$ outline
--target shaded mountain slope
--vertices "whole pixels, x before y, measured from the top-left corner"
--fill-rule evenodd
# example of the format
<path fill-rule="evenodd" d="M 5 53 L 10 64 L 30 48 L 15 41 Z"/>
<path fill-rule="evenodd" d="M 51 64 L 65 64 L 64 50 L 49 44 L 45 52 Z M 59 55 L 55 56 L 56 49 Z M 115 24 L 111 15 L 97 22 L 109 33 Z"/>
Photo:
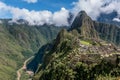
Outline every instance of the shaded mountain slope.
<path fill-rule="evenodd" d="M 118 46 L 120 46 L 120 28 L 114 25 L 106 24 L 95 22 L 94 21 L 94 25 L 97 32 L 99 32 L 99 37 L 100 35 L 101 39 L 111 42 L 112 42 Z"/>

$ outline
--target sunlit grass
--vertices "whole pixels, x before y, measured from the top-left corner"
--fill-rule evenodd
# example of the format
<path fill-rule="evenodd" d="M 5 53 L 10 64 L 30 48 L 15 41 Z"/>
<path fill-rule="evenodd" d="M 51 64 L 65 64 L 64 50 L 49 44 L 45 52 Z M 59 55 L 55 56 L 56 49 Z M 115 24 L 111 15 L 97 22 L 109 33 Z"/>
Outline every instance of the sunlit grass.
<path fill-rule="evenodd" d="M 91 45 L 90 42 L 83 40 L 81 40 L 80 43 L 84 45 Z"/>

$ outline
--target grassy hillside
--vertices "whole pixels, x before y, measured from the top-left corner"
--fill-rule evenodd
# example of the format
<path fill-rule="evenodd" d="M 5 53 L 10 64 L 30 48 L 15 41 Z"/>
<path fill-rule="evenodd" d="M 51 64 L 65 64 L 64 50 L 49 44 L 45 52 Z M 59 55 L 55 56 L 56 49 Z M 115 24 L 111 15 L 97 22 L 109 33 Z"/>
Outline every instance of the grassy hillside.
<path fill-rule="evenodd" d="M 0 24 L 0 80 L 15 80 L 16 76 L 16 71 L 20 66 L 21 68 L 21 65 L 25 59 L 37 52 L 40 47 L 48 42 L 49 42 L 54 39 L 61 28 L 59 27 L 43 25 L 44 26 L 29 26 L 25 24 L 21 25 L 15 24 L 2 23 L 4 24 Z"/>

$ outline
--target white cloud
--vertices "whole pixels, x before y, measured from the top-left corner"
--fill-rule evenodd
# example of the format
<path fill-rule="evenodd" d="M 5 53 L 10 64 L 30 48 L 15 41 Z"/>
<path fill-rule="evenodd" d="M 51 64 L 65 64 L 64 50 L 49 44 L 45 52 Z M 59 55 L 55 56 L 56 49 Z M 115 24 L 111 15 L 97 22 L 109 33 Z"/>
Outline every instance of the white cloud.
<path fill-rule="evenodd" d="M 113 21 L 115 21 L 120 22 L 120 19 L 118 18 L 114 18 Z"/>
<path fill-rule="evenodd" d="M 0 18 L 3 18 L 9 15 L 7 14 L 8 12 L 10 16 L 9 9 L 10 7 L 5 4 L 4 3 L 0 1 Z"/>
<path fill-rule="evenodd" d="M 0 21 L 0 25 L 2 23 L 1 19 Z"/>
<path fill-rule="evenodd" d="M 100 11 L 100 8 L 103 3 L 103 0 L 79 0 L 79 1 L 74 3 L 75 7 L 73 9 L 73 13 L 76 14 L 80 11 L 83 10 L 85 10 L 89 16 L 90 16 L 94 19 L 96 19 L 96 17 L 98 17 L 100 13 L 101 9 Z"/>
<path fill-rule="evenodd" d="M 1 11 L 5 11 L 9 10 L 10 7 L 5 4 L 6 3 L 0 2 L 0 9 Z"/>
<path fill-rule="evenodd" d="M 61 10 L 53 13 L 52 12 L 47 10 L 39 11 L 31 10 L 31 11 L 27 9 L 23 8 L 23 9 L 18 8 L 6 5 L 6 4 L 0 1 L 0 17 L 9 13 L 10 14 L 12 15 L 13 21 L 15 20 L 22 19 L 26 20 L 30 25 L 42 25 L 46 23 L 49 24 L 54 24 L 58 26 L 66 25 L 70 25 L 68 23 L 69 14 L 69 10 L 65 9 L 66 8 L 61 8 Z M 101 13 L 105 13 L 107 14 L 112 12 L 115 11 L 118 13 L 118 17 L 120 17 L 120 11 L 119 4 L 120 6 L 120 1 L 114 0 L 78 0 L 78 2 L 73 2 L 74 6 L 71 10 L 73 11 L 71 11 L 75 16 L 79 11 L 84 10 L 85 10 L 90 17 L 95 20 L 96 19 L 98 18 Z M 112 20 L 119 21 L 116 16 L 116 18 L 114 19 Z"/>
<path fill-rule="evenodd" d="M 6 13 L 6 11 L 10 13 L 12 16 L 14 22 L 16 21 L 14 20 L 22 19 L 26 20 L 30 25 L 42 25 L 46 23 L 49 24 L 54 24 L 58 26 L 64 25 L 64 26 L 68 25 L 68 22 L 67 22 L 69 15 L 69 11 L 64 8 L 61 8 L 61 10 L 53 13 L 47 10 L 39 11 L 31 10 L 31 11 L 27 9 L 24 8 L 22 9 L 10 6 L 9 6 L 2 2 L 0 2 L 0 11 L 2 11 L 2 13 Z"/>
<path fill-rule="evenodd" d="M 38 2 L 38 0 L 22 0 L 28 3 L 34 3 Z"/>
<path fill-rule="evenodd" d="M 48 24 L 52 24 L 51 20 L 52 18 L 52 13 L 49 11 L 33 11 L 35 10 L 30 11 L 26 9 L 13 8 L 11 11 L 11 12 L 13 15 L 13 19 L 17 19 L 15 20 L 19 19 L 23 19 L 27 21 L 29 21 L 27 22 L 31 25 L 42 25 L 46 23 Z"/>
<path fill-rule="evenodd" d="M 53 15 L 53 20 L 54 24 L 56 24 L 58 26 L 65 25 L 69 25 L 68 22 L 69 15 L 69 11 L 64 8 L 61 8 L 61 10 L 57 12 L 56 11 Z"/>
<path fill-rule="evenodd" d="M 93 20 L 97 19 L 98 16 L 99 18 L 100 13 L 106 13 L 106 14 L 110 13 L 114 11 L 118 12 L 118 14 L 120 14 L 120 10 L 119 5 L 120 5 L 120 1 L 116 0 L 78 0 L 80 1 L 76 2 L 73 3 L 74 7 L 72 12 L 76 15 L 79 11 L 84 10 L 86 11 L 88 15 L 92 17 L 92 19 L 95 19 Z"/>

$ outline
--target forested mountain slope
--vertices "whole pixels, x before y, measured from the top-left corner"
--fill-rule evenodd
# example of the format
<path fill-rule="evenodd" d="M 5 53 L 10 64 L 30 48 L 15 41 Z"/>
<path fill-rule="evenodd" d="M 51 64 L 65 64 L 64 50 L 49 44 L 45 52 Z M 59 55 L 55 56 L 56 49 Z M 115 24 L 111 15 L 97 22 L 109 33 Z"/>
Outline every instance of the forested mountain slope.
<path fill-rule="evenodd" d="M 111 79 L 109 80 L 119 79 L 120 75 L 120 49 L 117 47 L 120 44 L 119 37 L 120 34 L 118 34 L 120 29 L 116 26 L 108 24 L 100 23 L 92 21 L 92 19 L 83 11 L 81 11 L 76 17 L 70 29 L 68 30 L 64 30 L 66 29 L 61 30 L 57 36 L 57 38 L 51 43 L 45 45 L 41 48 L 36 56 L 36 57 L 42 54 L 43 54 L 43 57 L 37 58 L 38 62 L 40 60 L 41 62 L 41 66 L 40 64 L 35 74 L 35 75 L 33 78 L 33 80 L 102 80 Z M 119 44 L 116 46 L 115 45 L 115 44 Z"/>
<path fill-rule="evenodd" d="M 14 24 L 16 23 L 12 24 L 8 23 L 9 20 L 5 19 L 4 19 L 0 25 L 0 80 L 15 80 L 16 78 L 16 72 L 18 68 L 20 68 L 24 60 L 26 59 L 37 52 L 41 46 L 54 39 L 55 39 L 56 36 L 59 31 L 60 31 L 62 27 L 58 27 L 51 25 L 36 26 L 32 26 L 25 24 Z"/>

